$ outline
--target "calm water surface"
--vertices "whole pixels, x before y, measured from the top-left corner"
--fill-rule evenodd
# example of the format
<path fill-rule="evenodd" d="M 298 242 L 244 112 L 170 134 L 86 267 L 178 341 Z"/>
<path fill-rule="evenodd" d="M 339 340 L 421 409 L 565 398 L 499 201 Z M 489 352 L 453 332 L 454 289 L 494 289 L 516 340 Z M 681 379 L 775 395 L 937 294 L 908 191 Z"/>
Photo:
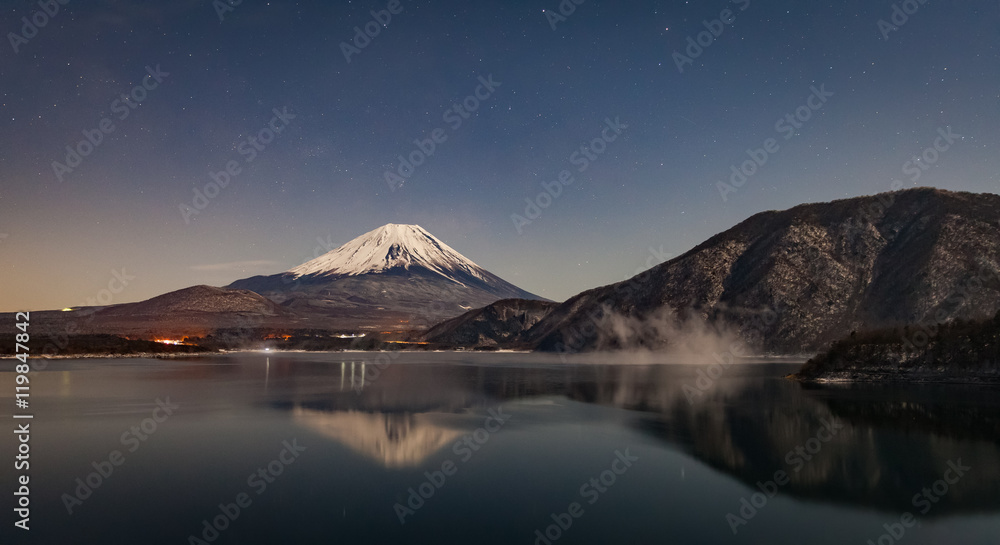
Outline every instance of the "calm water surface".
<path fill-rule="evenodd" d="M 995 388 L 950 385 L 805 387 L 780 378 L 798 365 L 753 362 L 730 369 L 715 381 L 698 376 L 699 366 L 611 363 L 566 364 L 529 354 L 403 354 L 376 376 L 370 368 L 373 354 L 247 354 L 179 360 L 62 360 L 31 376 L 31 532 L 13 529 L 15 436 L 0 433 L 2 543 L 75 544 L 491 543 L 530 544 L 762 543 L 773 544 L 997 544 L 1000 540 L 1000 399 Z M 12 429 L 13 364 L 8 360 L 0 374 L 0 415 Z"/>

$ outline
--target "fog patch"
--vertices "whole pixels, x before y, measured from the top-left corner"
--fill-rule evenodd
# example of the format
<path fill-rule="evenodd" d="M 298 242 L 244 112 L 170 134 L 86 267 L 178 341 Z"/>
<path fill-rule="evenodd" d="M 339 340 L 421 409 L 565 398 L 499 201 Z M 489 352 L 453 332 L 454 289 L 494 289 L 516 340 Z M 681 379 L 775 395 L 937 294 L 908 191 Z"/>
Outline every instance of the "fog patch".
<path fill-rule="evenodd" d="M 661 362 L 672 361 L 691 364 L 709 364 L 718 363 L 720 359 L 747 356 L 753 352 L 744 340 L 738 329 L 722 320 L 711 320 L 697 312 L 678 313 L 668 307 L 661 307 L 646 315 L 627 315 L 604 306 L 596 324 L 596 336 L 592 350 L 599 352 L 627 353 L 639 362 L 654 359 Z"/>

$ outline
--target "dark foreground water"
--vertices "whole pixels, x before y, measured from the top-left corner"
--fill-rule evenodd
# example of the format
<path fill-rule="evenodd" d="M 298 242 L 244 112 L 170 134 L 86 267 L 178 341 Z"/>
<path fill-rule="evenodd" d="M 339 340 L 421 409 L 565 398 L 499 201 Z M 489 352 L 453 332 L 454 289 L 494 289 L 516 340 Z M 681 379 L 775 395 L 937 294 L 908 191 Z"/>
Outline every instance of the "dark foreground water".
<path fill-rule="evenodd" d="M 16 449 L 13 365 L 8 359 L 0 372 L 0 415 L 9 431 L 0 434 L 1 543 L 78 544 L 311 544 L 315 543 L 542 544 L 764 543 L 769 544 L 997 544 L 1000 540 L 1000 399 L 997 389 L 965 386 L 868 386 L 807 388 L 780 378 L 798 366 L 785 364 L 742 364 L 712 381 L 692 365 L 564 364 L 527 354 L 406 354 L 390 360 L 382 372 L 372 373 L 372 354 L 247 354 L 205 359 L 56 361 L 31 377 L 30 532 L 15 529 Z"/>

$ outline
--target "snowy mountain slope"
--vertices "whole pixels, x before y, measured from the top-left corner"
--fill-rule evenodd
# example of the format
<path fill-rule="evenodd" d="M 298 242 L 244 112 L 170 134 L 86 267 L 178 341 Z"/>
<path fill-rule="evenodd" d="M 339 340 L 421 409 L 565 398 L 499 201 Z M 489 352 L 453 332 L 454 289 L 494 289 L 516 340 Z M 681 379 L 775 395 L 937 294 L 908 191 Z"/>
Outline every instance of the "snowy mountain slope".
<path fill-rule="evenodd" d="M 387 224 L 358 237 L 340 247 L 306 263 L 290 269 L 287 273 L 296 278 L 307 276 L 353 276 L 371 273 L 382 273 L 394 268 L 408 269 L 412 266 L 420 266 L 461 284 L 456 273 L 469 275 L 484 281 L 489 281 L 489 273 L 445 244 L 418 225 Z"/>
<path fill-rule="evenodd" d="M 507 282 L 479 266 L 417 225 L 388 224 L 364 234 L 317 258 L 279 274 L 247 278 L 231 283 L 228 288 L 251 290 L 297 312 L 337 319 L 344 328 L 422 328 L 459 315 L 470 309 L 485 306 L 502 299 L 513 298 L 540 300 L 541 298 Z"/>

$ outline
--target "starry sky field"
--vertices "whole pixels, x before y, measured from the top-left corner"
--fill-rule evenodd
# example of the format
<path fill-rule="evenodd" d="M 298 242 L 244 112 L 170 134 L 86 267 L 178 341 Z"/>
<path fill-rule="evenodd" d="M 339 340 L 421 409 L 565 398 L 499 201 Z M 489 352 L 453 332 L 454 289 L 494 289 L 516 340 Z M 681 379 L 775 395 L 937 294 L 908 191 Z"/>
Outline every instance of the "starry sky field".
<path fill-rule="evenodd" d="M 50 5 L 36 1 L 0 1 L 0 235 L 0 312 L 83 305 L 120 276 L 112 303 L 135 301 L 196 284 L 224 285 L 242 277 L 284 271 L 385 223 L 417 223 L 483 267 L 524 289 L 555 300 L 628 277 L 764 210 L 888 191 L 892 184 L 997 193 L 1000 176 L 1000 2 L 849 0 L 806 2 L 752 0 L 668 1 L 549 0 L 282 2 L 71 0 Z"/>

